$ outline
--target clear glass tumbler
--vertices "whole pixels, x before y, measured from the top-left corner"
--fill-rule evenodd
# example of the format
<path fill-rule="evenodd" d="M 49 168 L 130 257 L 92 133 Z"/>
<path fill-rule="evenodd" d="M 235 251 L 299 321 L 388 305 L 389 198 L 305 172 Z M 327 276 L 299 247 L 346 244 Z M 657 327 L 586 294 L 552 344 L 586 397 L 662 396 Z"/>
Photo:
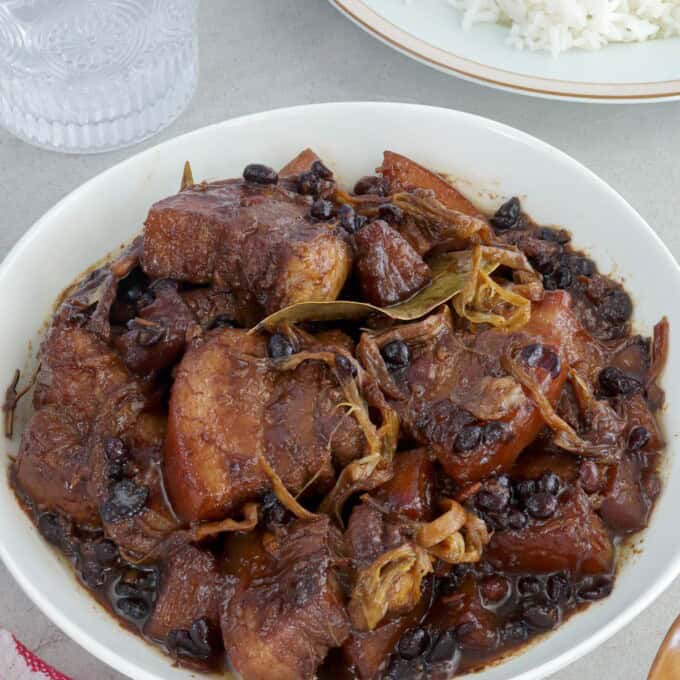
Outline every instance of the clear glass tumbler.
<path fill-rule="evenodd" d="M 152 135 L 171 123 L 185 108 L 193 96 L 198 78 L 197 0 L 0 0 L 0 123 L 18 137 L 34 145 L 63 152 L 90 153 L 105 151 L 136 143 Z"/>

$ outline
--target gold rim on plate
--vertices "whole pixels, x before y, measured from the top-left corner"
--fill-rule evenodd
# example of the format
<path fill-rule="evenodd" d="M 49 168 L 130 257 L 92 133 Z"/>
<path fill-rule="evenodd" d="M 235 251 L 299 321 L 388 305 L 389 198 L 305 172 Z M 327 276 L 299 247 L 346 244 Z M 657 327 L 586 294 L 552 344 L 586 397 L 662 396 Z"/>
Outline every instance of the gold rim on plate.
<path fill-rule="evenodd" d="M 598 102 L 625 102 L 666 101 L 680 97 L 680 80 L 674 80 L 643 83 L 591 83 L 542 78 L 496 68 L 460 56 L 437 47 L 409 33 L 377 13 L 361 0 L 330 0 L 336 7 L 362 28 L 390 46 L 436 69 L 470 80 L 503 89 L 536 96 Z"/>

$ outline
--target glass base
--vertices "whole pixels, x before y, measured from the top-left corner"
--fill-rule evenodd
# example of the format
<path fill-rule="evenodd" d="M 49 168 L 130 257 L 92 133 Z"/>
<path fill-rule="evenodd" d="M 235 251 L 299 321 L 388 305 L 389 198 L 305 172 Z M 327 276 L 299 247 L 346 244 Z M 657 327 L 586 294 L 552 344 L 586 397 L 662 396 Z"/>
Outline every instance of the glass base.
<path fill-rule="evenodd" d="M 148 104 L 144 110 L 132 112 L 98 122 L 79 124 L 46 120 L 12 105 L 6 98 L 0 95 L 0 124 L 18 138 L 32 145 L 48 150 L 65 153 L 82 154 L 91 154 L 110 151 L 142 142 L 168 126 L 177 119 L 186 108 L 193 97 L 197 83 L 197 74 L 188 81 L 181 80 L 156 101 Z"/>

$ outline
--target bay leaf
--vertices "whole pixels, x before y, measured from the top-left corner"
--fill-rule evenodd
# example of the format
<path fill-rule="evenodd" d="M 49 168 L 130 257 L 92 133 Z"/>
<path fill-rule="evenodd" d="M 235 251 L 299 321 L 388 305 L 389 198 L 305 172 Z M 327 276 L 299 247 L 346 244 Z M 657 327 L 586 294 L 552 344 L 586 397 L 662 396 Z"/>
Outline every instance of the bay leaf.
<path fill-rule="evenodd" d="M 428 286 L 422 289 L 409 299 L 388 307 L 379 307 L 368 303 L 348 300 L 322 301 L 312 301 L 297 303 L 273 313 L 260 322 L 252 331 L 271 330 L 285 322 L 293 324 L 303 322 L 345 320 L 359 320 L 374 314 L 380 314 L 399 321 L 412 321 L 423 317 L 461 292 L 466 282 L 472 267 L 472 251 L 457 251 L 438 255 L 428 262 L 432 273 L 432 280 Z M 488 274 L 494 271 L 500 263 L 496 257 L 483 257 L 481 268 Z"/>

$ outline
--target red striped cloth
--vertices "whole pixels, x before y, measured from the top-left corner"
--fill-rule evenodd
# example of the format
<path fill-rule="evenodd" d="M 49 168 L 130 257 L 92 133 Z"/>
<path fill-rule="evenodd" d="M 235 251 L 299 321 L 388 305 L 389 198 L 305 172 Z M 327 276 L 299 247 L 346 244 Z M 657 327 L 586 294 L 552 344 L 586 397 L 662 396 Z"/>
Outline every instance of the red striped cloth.
<path fill-rule="evenodd" d="M 73 680 L 47 664 L 28 649 L 8 631 L 0 629 L 0 680 Z"/>

